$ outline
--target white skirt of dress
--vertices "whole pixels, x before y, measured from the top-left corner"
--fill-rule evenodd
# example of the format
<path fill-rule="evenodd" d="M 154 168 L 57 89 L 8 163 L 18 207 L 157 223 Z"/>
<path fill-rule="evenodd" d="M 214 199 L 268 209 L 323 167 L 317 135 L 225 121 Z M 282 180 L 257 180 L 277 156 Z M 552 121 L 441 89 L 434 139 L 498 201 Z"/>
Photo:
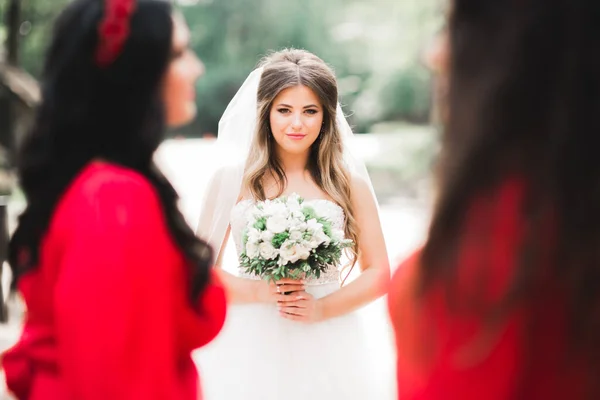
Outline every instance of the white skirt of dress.
<path fill-rule="evenodd" d="M 362 310 L 316 324 L 306 324 L 281 318 L 275 306 L 263 304 L 231 305 L 225 325 L 221 333 L 211 344 L 194 353 L 194 357 L 199 369 L 204 400 L 388 400 L 397 399 L 395 384 L 395 355 L 384 300 L 380 299 Z M 307 291 L 319 299 L 339 289 L 338 283 L 307 286 Z"/>

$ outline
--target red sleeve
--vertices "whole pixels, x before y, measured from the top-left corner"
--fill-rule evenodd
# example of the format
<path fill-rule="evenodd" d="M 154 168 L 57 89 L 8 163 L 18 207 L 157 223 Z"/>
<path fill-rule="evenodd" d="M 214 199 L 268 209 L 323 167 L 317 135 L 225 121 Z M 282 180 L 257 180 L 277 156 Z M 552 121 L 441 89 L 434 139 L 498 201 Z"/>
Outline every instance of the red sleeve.
<path fill-rule="evenodd" d="M 444 399 L 453 400 L 507 399 L 512 397 L 519 381 L 520 367 L 524 360 L 520 360 L 523 322 L 521 311 L 517 310 L 499 325 L 486 330 L 488 326 L 479 313 L 456 314 L 450 311 L 447 298 L 442 289 L 443 284 L 435 285 L 424 298 L 416 295 L 419 279 L 419 252 L 400 265 L 393 279 L 389 299 L 389 308 L 394 327 L 398 354 L 397 371 L 399 398 L 406 400 Z M 520 202 L 519 188 L 508 185 L 489 206 L 475 209 L 463 233 L 466 240 L 462 242 L 458 260 L 458 291 L 459 301 L 470 299 L 469 294 L 479 291 L 481 283 L 485 285 L 484 304 L 477 305 L 480 310 L 497 302 L 505 292 L 514 270 L 514 251 L 518 248 L 519 232 L 517 213 Z M 489 273 L 484 281 L 477 279 L 483 265 Z"/>
<path fill-rule="evenodd" d="M 182 322 L 182 328 L 178 340 L 190 348 L 197 348 L 203 346 L 213 340 L 221 330 L 224 324 L 226 315 L 226 295 L 225 290 L 219 279 L 215 273 L 211 272 L 211 280 L 197 301 L 195 310 L 188 308 L 180 318 Z M 182 301 L 187 302 L 187 296 Z"/>
<path fill-rule="evenodd" d="M 70 205 L 76 220 L 71 223 L 72 229 L 68 232 L 55 293 L 55 307 L 57 339 L 57 355 L 69 399 L 87 400 L 152 399 L 172 398 L 178 387 L 176 372 L 175 325 L 182 305 L 176 300 L 184 288 L 176 267 L 177 262 L 156 195 L 145 179 L 137 178 L 118 179 L 103 186 L 77 203 Z"/>
<path fill-rule="evenodd" d="M 224 287 L 215 272 L 211 272 L 211 282 L 204 291 L 200 297 L 195 320 L 199 325 L 197 329 L 199 333 L 197 347 L 202 346 L 213 340 L 221 330 L 224 324 L 226 315 L 226 296 Z"/>

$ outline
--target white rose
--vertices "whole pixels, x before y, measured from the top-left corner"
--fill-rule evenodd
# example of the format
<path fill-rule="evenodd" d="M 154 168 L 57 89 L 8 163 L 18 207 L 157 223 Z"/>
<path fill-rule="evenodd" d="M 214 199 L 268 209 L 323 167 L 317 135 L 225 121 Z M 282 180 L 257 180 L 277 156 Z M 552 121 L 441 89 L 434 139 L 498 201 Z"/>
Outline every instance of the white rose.
<path fill-rule="evenodd" d="M 254 228 L 250 228 L 247 235 L 248 237 L 248 242 L 251 243 L 249 242 L 256 244 L 260 241 L 261 237 L 261 232 L 258 230 Z"/>
<path fill-rule="evenodd" d="M 296 219 L 288 219 L 289 226 L 288 227 L 290 231 L 297 231 L 302 232 L 306 231 L 307 226 L 304 220 Z"/>
<path fill-rule="evenodd" d="M 322 230 L 323 227 L 321 223 L 320 223 L 315 219 L 311 219 L 306 222 L 306 229 L 310 232 L 316 233 L 317 232 L 321 230 Z"/>
<path fill-rule="evenodd" d="M 287 218 L 289 211 L 286 205 L 286 204 L 279 202 L 272 202 L 269 207 L 268 210 L 268 215 L 275 217 Z"/>
<path fill-rule="evenodd" d="M 331 241 L 331 238 L 325 234 L 321 229 L 320 231 L 316 232 L 314 236 L 315 240 L 321 244 L 329 245 Z"/>
<path fill-rule="evenodd" d="M 259 256 L 259 248 L 257 243 L 248 241 L 246 245 L 246 255 L 251 259 L 255 258 Z"/>
<path fill-rule="evenodd" d="M 293 210 L 290 215 L 293 220 L 296 224 L 301 224 L 305 222 L 305 217 L 302 211 L 300 210 Z"/>
<path fill-rule="evenodd" d="M 271 243 L 272 240 L 274 236 L 273 232 L 272 232 L 268 230 L 261 232 L 260 238 L 262 241 Z"/>
<path fill-rule="evenodd" d="M 286 218 L 279 216 L 273 216 L 269 218 L 268 217 L 266 225 L 268 231 L 269 230 L 270 231 L 274 234 L 282 233 L 286 230 L 288 226 L 288 222 Z"/>
<path fill-rule="evenodd" d="M 290 237 L 288 238 L 292 241 L 298 241 L 302 239 L 302 232 L 301 232 L 297 230 L 294 230 L 290 232 Z"/>
<path fill-rule="evenodd" d="M 260 203 L 260 206 L 262 210 L 261 213 L 266 216 L 271 215 L 272 215 L 272 212 L 271 211 L 274 205 L 274 202 L 270 200 L 265 200 L 265 201 Z"/>
<path fill-rule="evenodd" d="M 310 255 L 310 249 L 306 248 L 306 247 L 288 240 L 289 241 L 284 242 L 280 251 L 280 256 L 283 261 L 284 266 L 289 262 L 293 263 L 301 259 L 306 260 Z"/>
<path fill-rule="evenodd" d="M 313 235 L 307 242 L 309 247 L 312 249 L 315 249 L 319 247 L 321 243 L 315 235 Z"/>
<path fill-rule="evenodd" d="M 277 256 L 278 252 L 270 242 L 262 242 L 259 246 L 259 248 L 260 256 L 265 259 L 268 260 L 274 259 Z"/>

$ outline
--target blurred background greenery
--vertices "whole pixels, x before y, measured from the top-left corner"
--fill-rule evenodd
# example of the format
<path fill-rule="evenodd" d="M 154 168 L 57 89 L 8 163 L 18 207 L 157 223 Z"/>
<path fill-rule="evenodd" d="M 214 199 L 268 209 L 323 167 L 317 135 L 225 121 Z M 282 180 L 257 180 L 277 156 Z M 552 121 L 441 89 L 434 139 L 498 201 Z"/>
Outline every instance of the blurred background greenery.
<path fill-rule="evenodd" d="M 192 31 L 192 46 L 207 67 L 206 75 L 198 82 L 198 117 L 192 125 L 172 134 L 194 137 L 216 133 L 219 119 L 227 104 L 248 74 L 262 57 L 270 51 L 288 47 L 307 49 L 327 61 L 335 70 L 339 80 L 342 103 L 357 133 L 396 130 L 398 123 L 427 124 L 430 117 L 432 91 L 431 76 L 423 64 L 423 53 L 442 23 L 441 0 L 178 0 L 177 6 L 187 19 Z M 23 68 L 35 77 L 39 76 L 52 21 L 68 0 L 22 0 L 21 47 L 20 63 Z M 5 17 L 0 28 L 0 39 L 3 43 L 6 36 Z M 0 12 L 4 15 L 9 1 L 1 1 Z"/>

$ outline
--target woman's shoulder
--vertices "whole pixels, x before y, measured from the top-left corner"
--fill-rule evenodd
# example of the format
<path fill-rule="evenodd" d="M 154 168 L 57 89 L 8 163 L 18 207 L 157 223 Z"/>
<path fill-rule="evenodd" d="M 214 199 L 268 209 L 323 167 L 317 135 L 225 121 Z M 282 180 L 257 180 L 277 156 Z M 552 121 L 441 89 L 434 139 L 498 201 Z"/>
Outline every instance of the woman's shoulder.
<path fill-rule="evenodd" d="M 93 193 L 105 190 L 109 190 L 113 187 L 117 187 L 120 189 L 130 188 L 139 190 L 150 189 L 151 187 L 149 180 L 137 171 L 117 164 L 106 162 L 92 162 L 85 167 L 81 172 L 79 177 L 74 183 L 75 185 L 79 184 L 88 191 Z"/>
<path fill-rule="evenodd" d="M 81 208 L 92 208 L 96 210 L 105 209 L 111 206 L 124 205 L 139 207 L 149 203 L 156 203 L 158 198 L 150 181 L 140 173 L 129 168 L 108 162 L 92 162 L 85 167 L 75 179 L 68 190 L 63 201 L 71 206 L 77 205 Z"/>

